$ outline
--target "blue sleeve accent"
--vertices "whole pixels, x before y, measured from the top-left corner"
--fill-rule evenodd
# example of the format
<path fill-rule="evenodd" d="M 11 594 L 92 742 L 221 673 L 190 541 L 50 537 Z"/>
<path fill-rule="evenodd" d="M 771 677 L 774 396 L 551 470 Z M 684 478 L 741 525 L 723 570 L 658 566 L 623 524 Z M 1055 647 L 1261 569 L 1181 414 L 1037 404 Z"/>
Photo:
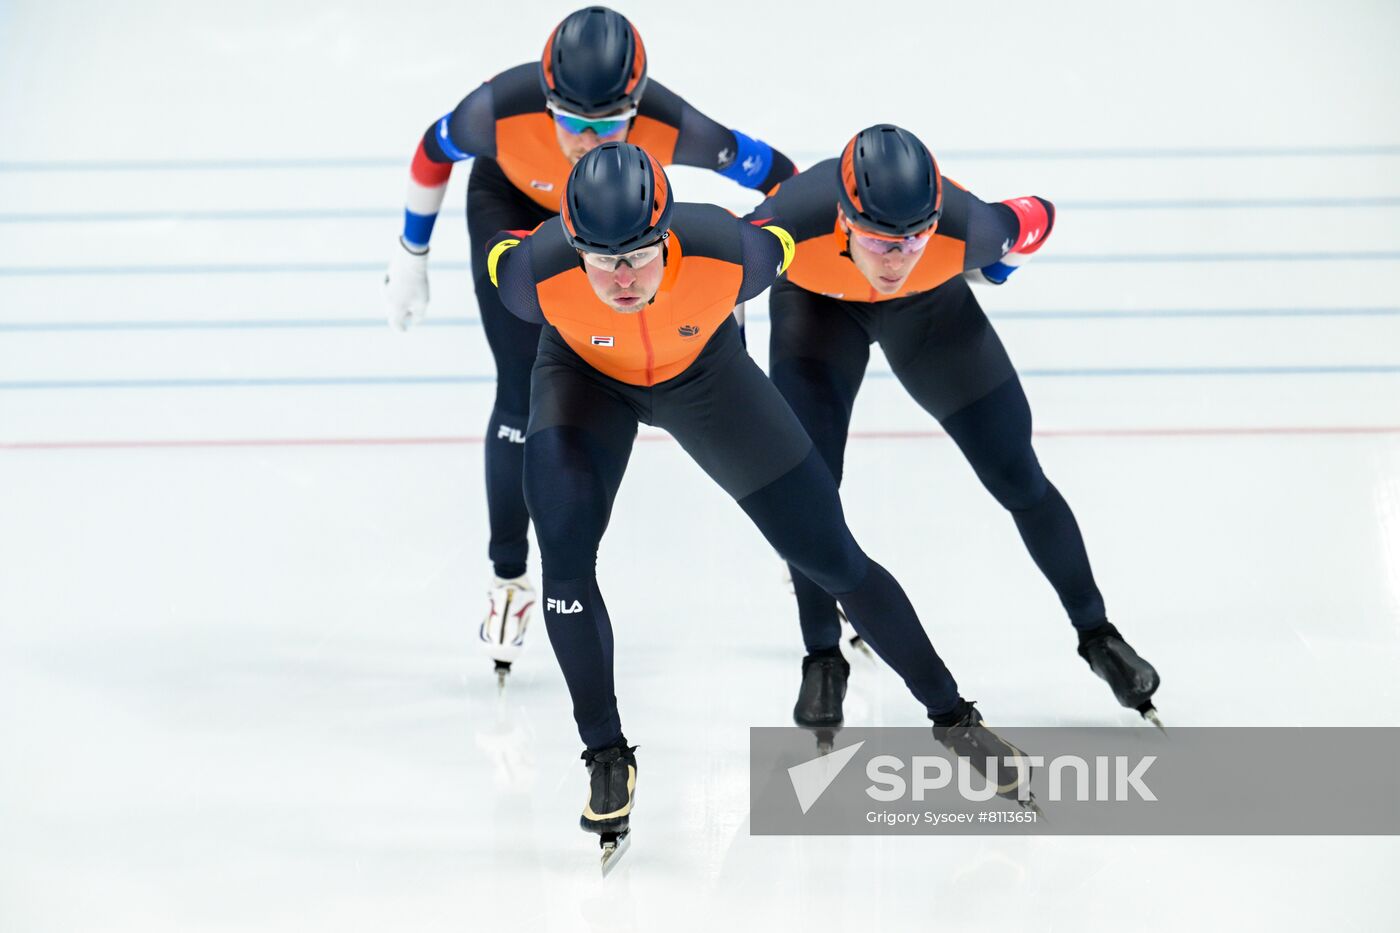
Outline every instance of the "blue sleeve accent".
<path fill-rule="evenodd" d="M 417 248 L 426 249 L 430 241 L 437 215 L 424 215 L 415 213 L 406 209 L 402 236 L 406 243 Z"/>
<path fill-rule="evenodd" d="M 473 154 L 459 149 L 451 138 L 450 125 L 451 113 L 440 119 L 435 128 L 434 136 L 443 153 L 454 162 L 472 158 Z"/>
<path fill-rule="evenodd" d="M 999 285 L 1004 283 L 1018 267 L 999 261 L 983 267 L 979 270 L 989 282 Z"/>
<path fill-rule="evenodd" d="M 736 130 L 731 130 L 735 140 L 737 151 L 735 157 L 726 168 L 719 170 L 719 174 L 729 178 L 748 188 L 760 189 L 770 170 L 773 160 L 773 150 L 769 145 L 759 140 L 755 140 Z"/>

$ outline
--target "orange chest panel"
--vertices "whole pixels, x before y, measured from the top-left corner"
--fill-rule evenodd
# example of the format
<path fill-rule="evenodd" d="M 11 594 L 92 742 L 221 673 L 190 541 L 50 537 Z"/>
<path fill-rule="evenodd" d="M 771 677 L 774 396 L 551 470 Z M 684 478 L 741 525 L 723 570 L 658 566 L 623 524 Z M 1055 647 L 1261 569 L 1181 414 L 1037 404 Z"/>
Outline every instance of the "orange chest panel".
<path fill-rule="evenodd" d="M 557 212 L 572 165 L 559 147 L 552 118 L 546 111 L 507 117 L 496 122 L 497 161 L 507 178 L 520 190 L 541 206 Z M 674 127 L 647 117 L 637 117 L 627 140 L 646 150 L 664 166 L 671 164 L 678 132 Z"/>
<path fill-rule="evenodd" d="M 846 235 L 838 228 L 835 232 L 805 240 L 797 244 L 796 254 L 787 271 L 788 280 L 806 290 L 849 301 L 874 302 L 891 300 L 930 290 L 964 272 L 965 242 L 960 239 L 933 234 L 912 273 L 898 292 L 886 295 L 876 292 L 851 259 L 841 253 L 846 249 Z"/>
<path fill-rule="evenodd" d="M 552 277 L 538 285 L 539 300 L 546 320 L 558 330 L 569 346 L 594 368 L 611 377 L 630 384 L 648 386 L 671 379 L 689 367 L 733 309 L 743 275 L 739 265 L 701 256 L 678 261 L 673 243 L 666 276 L 653 302 L 637 313 L 617 313 L 596 297 L 583 271 L 575 269 Z"/>

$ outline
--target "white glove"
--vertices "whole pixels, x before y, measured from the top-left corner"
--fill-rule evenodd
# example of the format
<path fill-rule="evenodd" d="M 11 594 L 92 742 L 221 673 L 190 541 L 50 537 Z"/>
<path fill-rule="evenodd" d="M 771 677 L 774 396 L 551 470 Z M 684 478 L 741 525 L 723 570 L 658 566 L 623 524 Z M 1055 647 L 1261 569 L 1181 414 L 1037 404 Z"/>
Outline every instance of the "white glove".
<path fill-rule="evenodd" d="M 389 324 L 402 332 L 426 317 L 429 294 L 427 270 L 427 249 L 422 254 L 411 252 L 400 238 L 397 248 L 393 252 L 384 280 L 383 295 Z"/>

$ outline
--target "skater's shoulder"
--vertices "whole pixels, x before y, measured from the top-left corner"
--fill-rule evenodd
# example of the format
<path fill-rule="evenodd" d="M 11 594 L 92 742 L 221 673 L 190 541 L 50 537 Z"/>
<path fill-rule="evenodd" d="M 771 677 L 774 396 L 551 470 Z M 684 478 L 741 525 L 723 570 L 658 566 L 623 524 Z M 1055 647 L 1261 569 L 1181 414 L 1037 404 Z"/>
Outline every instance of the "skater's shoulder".
<path fill-rule="evenodd" d="M 726 209 L 712 204 L 685 202 L 675 204 L 671 232 L 678 241 L 685 257 L 708 258 L 736 264 L 742 262 L 742 221 Z"/>
<path fill-rule="evenodd" d="M 579 269 L 579 255 L 569 242 L 560 219 L 556 216 L 540 224 L 529 236 L 531 266 L 536 282 L 542 282 L 567 272 Z"/>
<path fill-rule="evenodd" d="M 751 221 L 764 220 L 781 225 L 798 241 L 831 233 L 836 220 L 838 194 L 840 185 L 838 159 L 829 159 L 818 163 L 781 183 L 775 191 L 745 217 Z"/>
<path fill-rule="evenodd" d="M 491 88 L 496 120 L 514 116 L 545 111 L 545 98 L 539 82 L 538 63 L 525 63 L 505 70 L 490 78 L 486 83 Z"/>
<path fill-rule="evenodd" d="M 637 106 L 637 114 L 639 118 L 655 120 L 679 130 L 683 118 L 686 101 L 672 90 L 653 78 L 649 78 L 645 92 Z"/>

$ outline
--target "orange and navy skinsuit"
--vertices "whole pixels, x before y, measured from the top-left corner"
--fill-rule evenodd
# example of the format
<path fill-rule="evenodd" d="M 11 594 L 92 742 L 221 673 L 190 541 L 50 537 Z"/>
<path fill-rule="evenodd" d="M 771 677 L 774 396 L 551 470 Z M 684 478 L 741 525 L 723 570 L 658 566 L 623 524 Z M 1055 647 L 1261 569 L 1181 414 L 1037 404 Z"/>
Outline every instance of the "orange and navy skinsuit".
<path fill-rule="evenodd" d="M 747 224 L 715 205 L 681 203 L 675 206 L 672 224 L 664 243 L 665 270 L 657 295 L 637 313 L 618 313 L 594 295 L 578 254 L 567 240 L 562 221 L 550 219 L 524 238 L 508 233 L 500 235 L 488 247 L 489 271 L 507 309 L 530 323 L 548 323 L 584 362 L 613 379 L 635 386 L 652 386 L 676 377 L 689 367 L 738 304 L 766 290 L 788 262 L 791 240 L 784 230 Z"/>
<path fill-rule="evenodd" d="M 417 248 L 427 246 L 453 163 L 474 157 L 493 160 L 515 188 L 541 207 L 556 213 L 571 166 L 557 143 L 554 123 L 539 82 L 537 62 L 512 67 L 481 85 L 425 132 L 412 163 L 403 234 L 405 242 Z M 750 188 L 766 192 L 795 172 L 795 165 L 781 152 L 707 117 L 654 78 L 644 91 L 626 141 L 642 147 L 663 165 L 680 164 L 712 169 Z"/>
<path fill-rule="evenodd" d="M 915 269 L 897 293 L 878 294 L 849 258 L 847 236 L 838 222 L 839 159 L 823 161 L 783 184 L 747 216 L 752 220 L 770 219 L 790 232 L 798 248 L 786 280 L 808 291 L 853 302 L 889 302 L 930 291 L 947 281 L 968 272 L 984 272 L 983 278 L 1001 283 L 1019 257 L 1035 252 L 1052 230 L 1055 208 L 1042 198 L 1019 198 L 997 204 L 983 202 L 945 175 L 941 218 Z"/>
<path fill-rule="evenodd" d="M 530 229 L 556 215 L 571 165 L 560 148 L 539 80 L 537 61 L 510 68 L 481 85 L 425 131 L 412 161 L 402 232 L 404 243 L 417 252 L 427 248 L 454 163 L 474 157 L 467 193 L 466 217 L 471 246 L 473 283 L 483 329 L 498 373 L 484 449 L 490 535 L 489 554 L 498 577 L 512 578 L 526 573 L 529 519 L 523 496 L 521 477 L 525 424 L 529 409 L 530 375 L 540 337 L 539 327 L 516 318 L 503 308 L 487 274 L 485 244 L 501 229 Z M 650 79 L 627 137 L 662 162 L 707 167 L 748 187 L 766 191 L 795 172 L 791 160 L 765 144 L 711 120 L 657 80 Z"/>
<path fill-rule="evenodd" d="M 1058 595 L 1074 627 L 1084 632 L 1106 622 L 1105 603 L 1093 577 L 1080 529 L 1067 503 L 1045 476 L 1031 446 L 1031 411 L 1011 360 L 968 285 L 968 281 L 1002 284 L 1026 256 L 1038 250 L 1053 227 L 1055 212 L 1050 202 L 1032 196 L 990 205 L 944 177 L 942 213 L 935 232 L 901 290 L 888 296 L 875 291 L 850 259 L 847 236 L 838 223 L 839 160 L 826 160 L 783 184 L 749 216 L 791 231 L 797 252 L 785 276 L 770 292 L 770 375 L 840 482 L 853 404 L 864 377 L 872 343 L 878 342 L 898 382 L 953 438 L 989 492 L 1011 513 L 1028 551 Z M 831 598 L 795 569 L 792 577 L 808 653 L 834 650 L 840 639 L 839 616 Z"/>
<path fill-rule="evenodd" d="M 637 313 L 617 313 L 596 297 L 557 217 L 527 235 L 501 234 L 491 245 L 488 262 L 506 307 L 527 321 L 545 322 L 533 373 L 531 411 L 524 452 L 524 490 L 541 552 L 544 622 L 571 696 L 581 740 L 592 751 L 623 741 L 613 676 L 613 632 L 596 576 L 597 553 L 641 422 L 661 427 L 742 508 L 777 552 L 841 601 L 853 623 L 906 683 L 931 716 L 954 716 L 962 706 L 957 684 L 934 650 L 907 597 L 893 578 L 861 550 L 845 522 L 834 480 L 795 415 L 740 342 L 732 307 L 766 289 L 791 257 L 791 239 L 778 228 L 759 229 L 711 205 L 676 204 L 666 245 L 664 278 L 654 300 Z M 660 525 L 647 530 L 655 547 L 705 548 Z M 668 496 L 688 497 L 684 475 L 665 480 Z"/>

